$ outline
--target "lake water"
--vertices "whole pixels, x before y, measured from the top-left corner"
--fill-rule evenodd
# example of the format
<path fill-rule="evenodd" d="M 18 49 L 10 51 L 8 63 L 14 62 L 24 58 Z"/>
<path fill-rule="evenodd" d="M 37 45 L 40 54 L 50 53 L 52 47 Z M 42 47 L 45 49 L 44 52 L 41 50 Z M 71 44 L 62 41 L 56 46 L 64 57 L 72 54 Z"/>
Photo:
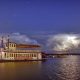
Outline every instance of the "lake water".
<path fill-rule="evenodd" d="M 0 80 L 80 80 L 80 56 L 67 56 L 63 58 L 57 58 L 49 59 L 43 62 L 41 61 L 24 62 L 10 62 L 0 63 Z"/>

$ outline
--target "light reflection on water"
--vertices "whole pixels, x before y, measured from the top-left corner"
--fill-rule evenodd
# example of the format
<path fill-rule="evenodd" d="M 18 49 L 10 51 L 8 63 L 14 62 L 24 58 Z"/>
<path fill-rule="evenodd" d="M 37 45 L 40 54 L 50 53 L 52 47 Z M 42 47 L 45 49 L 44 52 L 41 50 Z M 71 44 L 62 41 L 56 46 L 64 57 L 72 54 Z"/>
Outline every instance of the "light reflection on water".
<path fill-rule="evenodd" d="M 0 80 L 36 80 L 36 79 L 41 80 L 46 77 L 42 77 L 43 75 L 41 74 L 43 74 L 41 70 L 42 70 L 41 67 L 41 63 L 43 62 L 40 61 L 36 62 L 38 61 L 34 61 L 30 62 L 10 62 L 0 63 Z"/>
<path fill-rule="evenodd" d="M 78 63 L 79 65 L 78 61 L 78 57 L 76 56 L 68 56 L 68 58 L 62 60 L 61 63 L 61 67 L 59 68 L 61 71 L 62 72 L 61 75 L 63 79 L 72 80 L 77 80 L 79 77 L 79 72 L 80 74 L 79 70 L 79 66 Z"/>
<path fill-rule="evenodd" d="M 48 66 L 46 66 L 46 70 L 47 74 L 46 74 L 49 78 L 51 80 L 80 80 L 80 56 L 67 56 L 66 58 L 62 58 L 54 59 L 51 61 L 52 60 L 48 61 Z M 49 70 L 48 71 L 48 69 L 49 69 Z"/>
<path fill-rule="evenodd" d="M 80 80 L 80 56 L 67 56 L 64 58 L 56 58 L 50 59 L 44 62 L 40 61 L 24 62 L 10 62 L 0 63 L 0 80 Z"/>

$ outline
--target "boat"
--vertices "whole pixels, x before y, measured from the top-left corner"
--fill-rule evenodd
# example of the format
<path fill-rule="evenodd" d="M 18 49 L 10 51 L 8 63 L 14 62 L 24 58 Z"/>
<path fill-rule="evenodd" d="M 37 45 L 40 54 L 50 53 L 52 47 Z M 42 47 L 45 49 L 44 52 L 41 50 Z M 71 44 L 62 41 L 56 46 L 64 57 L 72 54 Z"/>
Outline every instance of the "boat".
<path fill-rule="evenodd" d="M 37 61 L 42 60 L 42 53 L 40 49 L 41 49 L 40 46 L 41 45 L 24 44 L 20 44 L 15 42 L 11 42 L 9 38 L 7 39 L 7 43 L 4 44 L 3 40 L 4 41 L 3 39 L 5 38 L 2 37 L 0 49 L 0 61 Z"/>

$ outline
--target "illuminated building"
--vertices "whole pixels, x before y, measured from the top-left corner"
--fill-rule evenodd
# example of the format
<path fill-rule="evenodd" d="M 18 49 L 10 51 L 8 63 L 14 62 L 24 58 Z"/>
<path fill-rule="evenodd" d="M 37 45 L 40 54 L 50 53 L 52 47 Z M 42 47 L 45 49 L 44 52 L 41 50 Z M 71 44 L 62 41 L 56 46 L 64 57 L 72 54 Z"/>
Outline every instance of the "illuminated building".
<path fill-rule="evenodd" d="M 12 61 L 17 60 L 42 60 L 42 54 L 40 48 L 40 46 L 38 45 L 30 45 L 24 44 L 20 44 L 13 42 L 10 41 L 8 37 L 7 43 L 4 44 L 3 42 L 3 38 L 2 38 L 0 50 L 0 60 L 14 60 Z"/>

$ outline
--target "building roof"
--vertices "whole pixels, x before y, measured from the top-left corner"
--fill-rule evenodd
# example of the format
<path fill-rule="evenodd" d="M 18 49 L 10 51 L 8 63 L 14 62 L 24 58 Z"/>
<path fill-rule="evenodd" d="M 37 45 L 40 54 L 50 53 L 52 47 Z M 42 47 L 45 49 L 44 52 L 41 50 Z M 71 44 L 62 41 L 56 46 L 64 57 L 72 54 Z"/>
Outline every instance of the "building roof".
<path fill-rule="evenodd" d="M 40 45 L 28 44 L 18 44 L 14 42 L 8 42 L 11 43 L 16 44 L 16 47 L 19 48 L 39 48 L 40 46 Z M 8 43 L 7 42 L 7 44 L 8 44 Z"/>
<path fill-rule="evenodd" d="M 41 46 L 37 45 L 34 45 L 30 44 L 32 45 L 28 44 L 17 44 L 16 47 L 19 48 L 39 48 Z"/>

